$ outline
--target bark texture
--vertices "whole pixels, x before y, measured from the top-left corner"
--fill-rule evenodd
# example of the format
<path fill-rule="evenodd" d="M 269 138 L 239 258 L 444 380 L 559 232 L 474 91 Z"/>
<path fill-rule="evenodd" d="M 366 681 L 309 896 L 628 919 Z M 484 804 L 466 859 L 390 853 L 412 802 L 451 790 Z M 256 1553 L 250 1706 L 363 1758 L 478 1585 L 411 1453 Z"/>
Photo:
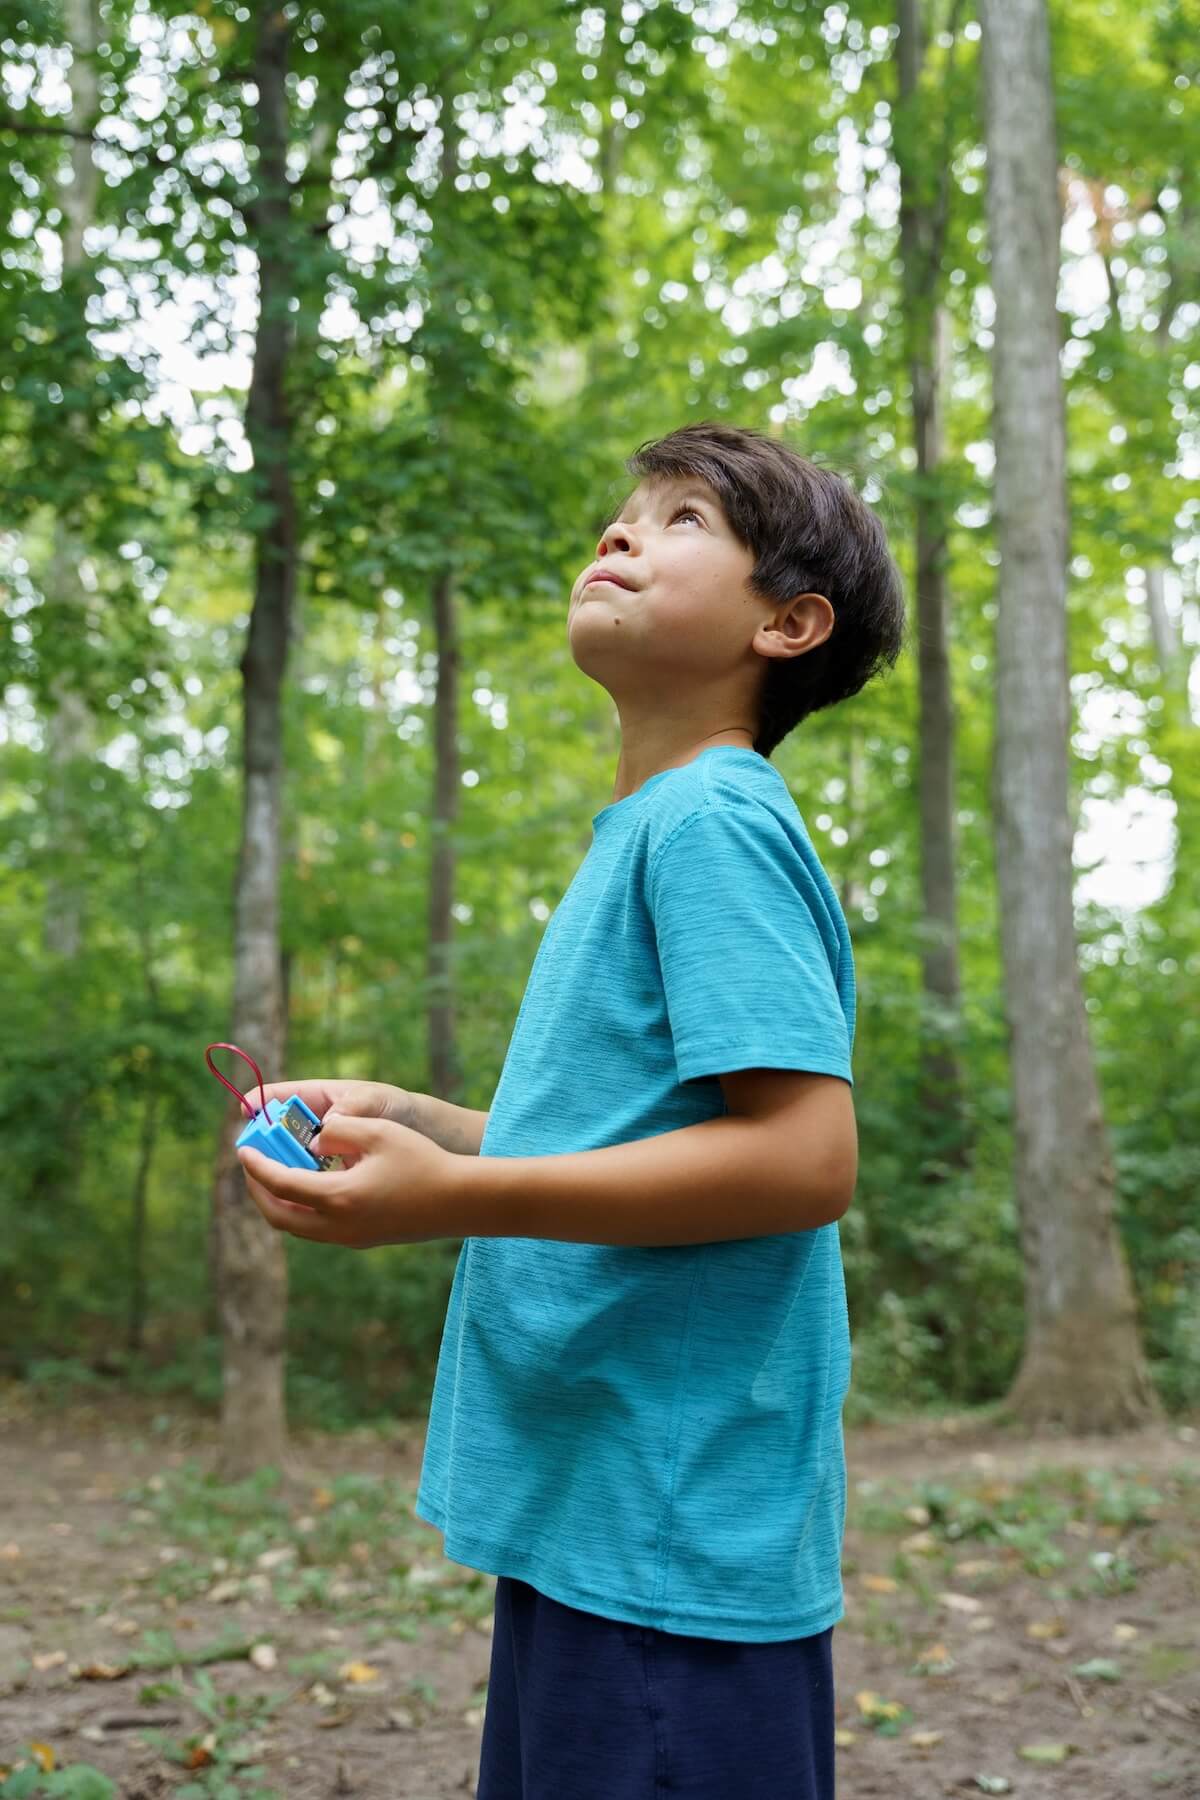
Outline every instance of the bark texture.
<path fill-rule="evenodd" d="M 258 190 L 252 213 L 258 245 L 260 307 L 245 426 L 253 457 L 256 495 L 266 508 L 255 542 L 255 594 L 241 671 L 243 684 L 243 816 L 235 890 L 235 936 L 232 1040 L 254 1055 L 269 1081 L 284 1071 L 285 1026 L 279 934 L 283 754 L 281 706 L 296 578 L 296 517 L 289 462 L 291 427 L 286 380 L 291 335 L 286 82 L 290 26 L 284 13 L 265 8 L 259 16 L 253 71 L 259 97 L 255 114 Z M 287 1273 L 284 1240 L 264 1222 L 248 1195 L 232 1145 L 244 1116 L 230 1103 L 218 1150 L 214 1200 L 217 1294 L 223 1343 L 221 1466 L 224 1479 L 237 1479 L 265 1465 L 284 1466 L 286 1445 L 284 1379 Z"/>
<path fill-rule="evenodd" d="M 461 1074 L 456 1050 L 452 967 L 453 905 L 456 864 L 454 834 L 459 812 L 460 765 L 457 724 L 460 657 L 453 573 L 447 568 L 438 575 L 433 585 L 432 606 L 437 656 L 437 676 L 434 703 L 435 764 L 431 844 L 431 868 L 428 931 L 428 1020 L 431 1087 L 434 1094 L 456 1103 L 461 1089 Z"/>
<path fill-rule="evenodd" d="M 895 141 L 901 177 L 900 235 L 903 271 L 904 320 L 917 470 L 915 509 L 916 637 L 919 707 L 918 781 L 922 910 L 921 950 L 923 995 L 921 1097 L 925 1139 L 939 1164 L 960 1160 L 964 1150 L 963 1077 L 956 1040 L 961 1000 L 957 925 L 954 748 L 955 727 L 949 652 L 949 599 L 946 580 L 947 508 L 937 486 L 944 455 L 943 394 L 949 352 L 949 320 L 940 300 L 947 191 L 940 172 L 931 180 L 928 146 L 919 140 L 917 107 L 926 51 L 921 0 L 897 0 L 898 54 L 901 118 Z"/>
<path fill-rule="evenodd" d="M 996 310 L 993 366 L 996 524 L 1000 556 L 997 637 L 997 727 L 994 774 L 1002 946 L 1011 1040 L 1017 1198 L 1025 1274 L 1027 1347 L 1007 1404 L 1029 1424 L 1058 1423 L 1075 1432 L 1113 1431 L 1141 1424 L 1158 1411 L 1140 1344 L 1132 1285 L 1114 1217 L 1114 1176 L 1083 1006 L 1073 919 L 1072 842 L 1068 801 L 1069 703 L 1066 631 L 1067 500 L 1057 292 L 1060 221 L 1046 0 L 984 0 L 982 12 L 989 239 Z"/>
<path fill-rule="evenodd" d="M 85 894 L 66 849 L 76 841 L 82 817 L 82 774 L 94 747 L 94 725 L 87 702 L 67 675 L 60 674 L 51 681 L 51 706 L 46 720 L 48 779 L 47 806 L 53 838 L 60 853 L 47 885 L 44 918 L 44 946 L 53 955 L 72 960 L 83 946 Z M 97 0 L 65 0 L 64 23 L 72 52 L 70 130 L 78 135 L 70 139 L 71 182 L 58 193 L 63 216 L 61 237 L 63 298 L 76 297 L 82 318 L 84 298 L 81 288 L 86 264 L 85 235 L 94 220 L 99 176 L 89 139 L 100 107 L 95 55 L 100 33 Z M 81 570 L 86 555 L 73 517 L 61 513 L 56 519 L 43 601 L 55 619 L 54 636 L 69 644 L 84 634 L 89 601 Z M 69 439 L 80 439 L 87 425 L 76 411 L 65 416 L 62 426 Z"/>
<path fill-rule="evenodd" d="M 453 981 L 453 910 L 456 873 L 455 829 L 459 813 L 461 779 L 458 734 L 460 652 L 456 600 L 455 546 L 452 532 L 443 541 L 447 559 L 434 578 L 430 599 L 438 670 L 433 707 L 434 769 L 431 816 L 431 847 L 426 969 L 428 1054 L 431 1092 L 454 1103 L 461 1090 L 461 1073 L 456 1046 Z M 460 137 L 451 96 L 446 99 L 434 239 L 440 228 L 445 235 L 434 283 L 434 305 L 438 313 L 452 319 L 456 296 L 456 263 L 462 252 L 462 223 L 456 205 L 455 181 L 459 171 Z M 451 335 L 433 359 L 430 391 L 438 432 L 447 457 L 456 439 L 460 373 L 456 365 Z"/>

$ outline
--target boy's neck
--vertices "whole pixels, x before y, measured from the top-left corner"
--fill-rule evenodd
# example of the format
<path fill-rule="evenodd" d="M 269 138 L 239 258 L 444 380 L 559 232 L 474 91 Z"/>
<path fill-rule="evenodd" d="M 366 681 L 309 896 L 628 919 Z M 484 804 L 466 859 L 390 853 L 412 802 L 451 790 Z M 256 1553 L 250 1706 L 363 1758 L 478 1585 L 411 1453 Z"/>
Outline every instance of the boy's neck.
<path fill-rule="evenodd" d="M 753 733 L 749 727 L 732 726 L 698 737 L 688 732 L 662 733 L 655 737 L 648 735 L 631 739 L 627 731 L 622 730 L 622 744 L 615 779 L 613 802 L 620 801 L 636 791 L 653 776 L 667 769 L 684 766 L 706 749 L 724 744 L 753 749 Z"/>

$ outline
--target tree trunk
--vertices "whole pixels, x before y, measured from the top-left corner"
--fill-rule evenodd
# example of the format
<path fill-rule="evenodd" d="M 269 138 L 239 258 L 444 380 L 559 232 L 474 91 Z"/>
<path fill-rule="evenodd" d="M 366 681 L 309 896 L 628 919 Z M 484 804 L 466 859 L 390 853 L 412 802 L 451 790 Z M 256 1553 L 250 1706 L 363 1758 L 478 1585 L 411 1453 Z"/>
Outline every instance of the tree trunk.
<path fill-rule="evenodd" d="M 846 763 L 844 816 L 849 837 L 851 853 L 847 858 L 846 871 L 841 887 L 840 899 L 844 912 L 849 915 L 852 929 L 867 902 L 868 890 L 862 875 L 863 857 L 862 824 L 866 774 L 864 749 L 861 731 L 851 722 L 845 739 Z"/>
<path fill-rule="evenodd" d="M 148 1232 L 147 1228 L 149 1179 L 157 1140 L 159 1096 L 155 1081 L 152 1052 L 148 1052 L 140 1142 L 132 1201 L 130 1228 L 130 1284 L 127 1341 L 130 1352 L 139 1353 L 144 1346 L 146 1313 Z M 154 964 L 154 944 L 150 905 L 145 876 L 144 844 L 136 837 L 129 847 L 132 854 L 137 927 L 148 1018 L 156 1026 L 162 1018 L 161 994 Z M 145 775 L 140 748 L 138 754 L 138 784 L 141 788 Z"/>
<path fill-rule="evenodd" d="M 937 481 L 944 454 L 942 400 L 949 344 L 949 320 L 939 298 L 946 205 L 929 179 L 932 172 L 928 145 L 917 133 L 917 112 L 925 52 L 920 0 L 897 0 L 900 113 L 896 134 L 896 152 L 901 174 L 900 234 L 903 270 L 904 321 L 916 457 L 915 539 L 919 737 L 918 777 L 922 918 L 921 1139 L 931 1173 L 964 1158 L 963 1078 L 957 1038 L 961 1007 L 956 892 L 954 743 L 955 728 L 948 643 L 948 599 L 945 576 L 947 514 Z"/>
<path fill-rule="evenodd" d="M 39 1203 L 64 1223 L 76 1215 L 85 1156 L 86 1080 L 72 1055 L 78 1034 L 78 979 L 72 965 L 85 946 L 86 890 L 77 851 L 90 829 L 87 780 L 95 747 L 95 725 L 88 702 L 67 671 L 51 676 L 45 725 L 47 777 L 46 812 L 52 855 L 47 876 L 43 916 L 43 944 L 53 964 L 49 973 L 58 1038 L 64 1053 L 59 1093 L 61 1129 L 29 1174 Z M 100 108 L 94 51 L 100 34 L 96 0 L 65 0 L 63 20 L 72 51 L 70 129 L 82 135 L 70 139 L 71 183 L 54 191 L 62 213 L 61 237 L 63 305 L 75 309 L 80 327 L 85 316 L 87 273 L 84 235 L 94 221 L 98 176 L 89 136 Z M 43 593 L 47 643 L 76 644 L 85 638 L 90 607 L 81 571 L 86 555 L 77 517 L 60 509 L 55 515 Z M 61 426 L 68 439 L 81 442 L 88 425 L 78 411 L 68 411 Z M 62 375 L 65 389 L 88 378 L 82 370 Z"/>
<path fill-rule="evenodd" d="M 1180 664 L 1178 635 L 1166 605 L 1165 594 L 1165 570 L 1162 564 L 1151 564 L 1146 569 L 1146 600 L 1155 655 L 1164 684 L 1170 685 L 1179 681 Z"/>
<path fill-rule="evenodd" d="M 143 1350 L 146 1317 L 147 1203 L 149 1176 L 156 1144 L 158 1108 L 158 1093 L 150 1086 L 146 1092 L 143 1108 L 142 1129 L 133 1195 L 130 1238 L 130 1290 L 127 1341 L 129 1350 L 136 1354 Z"/>
<path fill-rule="evenodd" d="M 49 684 L 53 704 L 47 719 L 48 809 L 51 834 L 60 854 L 47 884 L 43 937 L 48 953 L 68 960 L 78 955 L 83 943 L 84 892 L 67 848 L 77 841 L 84 816 L 83 773 L 94 746 L 94 725 L 87 702 L 66 676 L 58 675 Z M 64 0 L 64 25 L 72 51 L 70 129 L 79 135 L 70 140 L 72 182 L 56 192 L 63 217 L 61 234 L 62 282 L 66 302 L 76 302 L 81 320 L 86 306 L 82 286 L 86 272 L 85 233 L 94 221 L 98 177 L 90 137 L 100 107 L 95 55 L 100 32 L 96 0 Z M 83 634 L 88 610 L 87 592 L 80 573 L 85 554 L 74 518 L 57 514 L 53 525 L 53 545 L 47 575 L 45 604 L 56 621 L 56 633 L 69 642 Z M 69 412 L 63 422 L 68 438 L 79 438 L 87 426 L 79 412 Z"/>
<path fill-rule="evenodd" d="M 1074 932 L 1068 791 L 1069 703 L 1066 632 L 1067 511 L 1064 414 L 1056 305 L 1060 226 L 1046 0 L 983 0 L 983 64 L 988 175 L 987 216 L 996 317 L 993 368 L 996 521 L 1000 557 L 997 636 L 997 721 L 994 774 L 1002 949 L 1011 1040 L 1017 1199 L 1025 1273 L 1027 1332 L 1024 1358 L 1007 1405 L 1028 1424 L 1058 1423 L 1076 1432 L 1118 1430 L 1143 1423 L 1159 1411 L 1139 1340 L 1132 1284 L 1114 1218 L 1114 1176 L 1086 1025 Z"/>
<path fill-rule="evenodd" d="M 613 116 L 612 100 L 619 92 L 619 76 L 624 63 L 624 49 L 619 38 L 622 22 L 620 6 L 612 0 L 602 0 L 603 40 L 599 57 L 599 78 L 595 83 L 600 110 L 599 151 L 595 165 L 602 209 L 601 230 L 604 242 L 612 249 L 614 264 L 621 225 L 617 215 L 617 186 L 623 163 L 628 131 L 622 120 Z M 617 308 L 614 285 L 607 286 L 601 298 L 602 323 L 591 333 L 586 354 L 586 386 L 594 390 L 606 382 L 611 386 L 623 363 L 617 329 Z"/>
<path fill-rule="evenodd" d="M 235 943 L 232 1039 L 256 1057 L 268 1081 L 282 1074 L 285 1029 L 279 944 L 279 903 L 283 754 L 281 706 L 296 576 L 296 522 L 289 461 L 291 424 L 285 379 L 292 332 L 287 304 L 293 287 L 286 161 L 288 130 L 286 80 L 290 26 L 284 13 L 267 7 L 259 15 L 254 63 L 258 195 L 252 213 L 257 236 L 260 307 L 245 427 L 253 458 L 254 494 L 267 510 L 255 540 L 255 593 L 245 652 L 242 659 L 244 788 L 241 839 L 235 887 Z M 231 1103 L 221 1134 L 214 1194 L 219 1306 L 223 1343 L 221 1474 L 235 1480 L 265 1465 L 283 1466 L 286 1447 L 284 1380 L 287 1274 L 284 1240 L 264 1222 L 248 1195 L 232 1145 L 243 1116 Z"/>
<path fill-rule="evenodd" d="M 453 574 L 448 568 L 438 575 L 433 586 L 433 615 L 437 656 L 437 678 L 434 705 L 435 758 L 428 944 L 428 994 L 429 1058 L 433 1093 L 457 1103 L 461 1089 L 461 1075 L 456 1053 L 453 1004 L 452 949 L 455 848 L 453 834 L 458 816 L 460 777 L 458 742 L 458 702 L 459 654 Z"/>
<path fill-rule="evenodd" d="M 444 543 L 448 560 L 435 576 L 432 589 L 432 610 L 437 666 L 433 713 L 434 765 L 431 823 L 431 856 L 427 944 L 427 992 L 428 1056 L 432 1092 L 457 1103 L 461 1092 L 461 1072 L 456 1050 L 452 961 L 453 911 L 456 864 L 454 833 L 459 811 L 460 771 L 458 737 L 460 646 L 458 634 L 452 538 Z M 456 203 L 460 137 L 451 92 L 444 97 L 439 191 L 434 219 L 435 243 L 441 229 L 443 243 L 434 283 L 434 307 L 448 321 L 454 317 L 456 261 L 465 249 Z M 431 405 L 444 451 L 448 456 L 455 436 L 459 386 L 452 337 L 447 337 L 439 355 L 435 355 L 430 382 Z"/>
<path fill-rule="evenodd" d="M 61 237 L 62 281 L 66 299 L 76 298 L 81 319 L 84 313 L 85 232 L 93 224 L 98 179 L 90 137 L 100 105 L 95 59 L 99 31 L 96 0 L 65 0 L 64 23 L 72 52 L 70 129 L 82 135 L 71 138 L 72 181 L 58 193 L 63 217 Z M 61 852 L 76 841 L 83 814 L 82 773 L 94 745 L 93 722 L 86 701 L 66 677 L 58 676 L 51 683 L 53 707 L 47 720 L 48 806 L 54 838 Z M 58 621 L 58 631 L 69 641 L 83 633 L 89 604 L 80 572 L 85 553 L 74 520 L 59 513 L 55 519 L 45 601 Z M 84 894 L 70 857 L 62 855 L 47 885 L 44 925 L 45 948 L 53 955 L 72 959 L 82 949 Z M 80 414 L 73 411 L 63 421 L 68 436 L 78 438 L 87 428 Z"/>

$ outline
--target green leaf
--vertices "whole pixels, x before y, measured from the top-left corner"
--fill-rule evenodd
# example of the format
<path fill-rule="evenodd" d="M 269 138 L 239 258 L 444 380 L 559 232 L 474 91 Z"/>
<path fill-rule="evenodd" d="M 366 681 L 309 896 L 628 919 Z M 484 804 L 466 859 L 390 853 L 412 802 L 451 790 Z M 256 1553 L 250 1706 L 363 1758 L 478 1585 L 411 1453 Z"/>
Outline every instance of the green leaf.
<path fill-rule="evenodd" d="M 1072 1666 L 1072 1673 L 1082 1678 L 1116 1682 L 1122 1679 L 1121 1667 L 1111 1659 L 1095 1658 Z"/>

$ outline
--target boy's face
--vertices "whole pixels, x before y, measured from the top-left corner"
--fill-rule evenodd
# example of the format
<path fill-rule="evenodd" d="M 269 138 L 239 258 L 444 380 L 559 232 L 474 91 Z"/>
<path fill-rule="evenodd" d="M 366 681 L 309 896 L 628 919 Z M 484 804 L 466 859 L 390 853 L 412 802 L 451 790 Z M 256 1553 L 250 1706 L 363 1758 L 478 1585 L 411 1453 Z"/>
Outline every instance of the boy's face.
<path fill-rule="evenodd" d="M 568 639 L 575 663 L 619 700 L 662 696 L 664 681 L 677 698 L 681 684 L 688 684 L 701 700 L 726 688 L 742 674 L 753 676 L 762 659 L 751 645 L 757 628 L 772 617 L 775 607 L 748 587 L 756 556 L 734 535 L 715 493 L 700 479 L 685 476 L 658 479 L 640 484 L 605 531 L 594 556 L 572 587 L 568 615 Z"/>

